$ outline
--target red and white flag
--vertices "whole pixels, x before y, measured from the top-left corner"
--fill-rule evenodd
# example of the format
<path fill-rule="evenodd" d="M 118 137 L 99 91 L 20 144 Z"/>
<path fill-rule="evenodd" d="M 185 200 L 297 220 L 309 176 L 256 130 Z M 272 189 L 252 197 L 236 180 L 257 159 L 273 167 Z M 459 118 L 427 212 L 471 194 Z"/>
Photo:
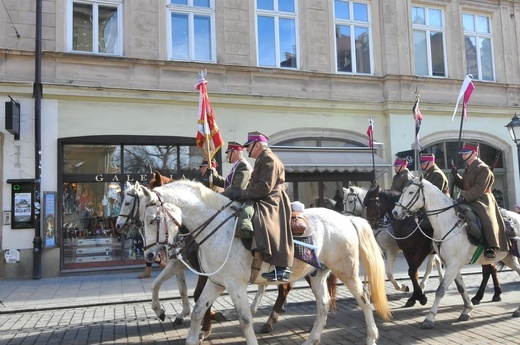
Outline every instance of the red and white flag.
<path fill-rule="evenodd" d="M 464 120 L 467 120 L 466 107 L 470 97 L 475 87 L 469 75 L 466 75 L 460 90 L 459 93 L 455 109 L 452 118 L 452 123 L 453 121 L 458 108 L 458 105 L 461 99 L 463 99 L 463 112 Z"/>
<path fill-rule="evenodd" d="M 369 146 L 372 150 L 374 147 L 374 140 L 373 136 L 374 130 L 374 122 L 371 117 L 368 121 L 369 123 L 369 125 L 367 131 L 367 135 L 369 139 Z"/>
<path fill-rule="evenodd" d="M 200 147 L 203 152 L 205 157 L 207 157 L 209 162 L 223 145 L 223 140 L 215 119 L 215 117 L 209 100 L 206 87 L 207 82 L 203 77 L 195 86 L 200 95 L 199 99 L 198 122 L 197 120 L 198 128 L 196 139 L 196 145 Z"/>

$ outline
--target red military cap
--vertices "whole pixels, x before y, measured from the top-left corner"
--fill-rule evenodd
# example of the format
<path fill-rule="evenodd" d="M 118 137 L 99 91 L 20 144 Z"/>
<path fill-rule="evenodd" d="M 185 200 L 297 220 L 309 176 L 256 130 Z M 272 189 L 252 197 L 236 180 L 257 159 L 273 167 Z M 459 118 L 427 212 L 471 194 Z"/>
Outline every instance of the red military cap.
<path fill-rule="evenodd" d="M 467 142 L 465 143 L 464 143 L 463 147 L 459 153 L 460 154 L 465 154 L 470 153 L 474 150 L 477 154 L 479 149 L 479 144 L 477 143 L 473 143 Z"/>
<path fill-rule="evenodd" d="M 240 143 L 232 141 L 233 142 L 229 142 L 228 145 L 227 150 L 225 151 L 226 153 L 233 150 L 242 151 L 243 151 L 243 145 L 240 144 Z"/>
<path fill-rule="evenodd" d="M 208 162 L 206 158 L 204 158 L 201 163 L 200 167 L 206 167 L 208 166 Z M 212 166 L 213 168 L 217 168 L 218 165 L 215 159 L 212 159 Z"/>
<path fill-rule="evenodd" d="M 397 156 L 394 162 L 394 166 L 402 166 L 407 167 L 408 163 L 406 159 L 398 157 Z"/>
<path fill-rule="evenodd" d="M 432 153 L 424 153 L 420 155 L 420 164 L 422 164 L 430 162 L 435 162 L 435 155 Z"/>

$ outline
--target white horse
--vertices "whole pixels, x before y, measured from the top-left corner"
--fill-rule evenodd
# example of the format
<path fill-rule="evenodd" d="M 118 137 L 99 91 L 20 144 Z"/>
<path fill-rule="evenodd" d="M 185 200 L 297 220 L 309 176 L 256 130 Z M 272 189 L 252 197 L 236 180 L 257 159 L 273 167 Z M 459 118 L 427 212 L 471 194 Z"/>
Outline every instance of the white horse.
<path fill-rule="evenodd" d="M 183 323 L 184 318 L 190 315 L 191 309 L 189 300 L 185 274 L 186 266 L 180 261 L 173 258 L 169 260 L 167 265 L 154 280 L 152 286 L 152 308 L 160 320 L 164 322 L 166 314 L 160 303 L 159 295 L 160 287 L 168 280 L 174 276 L 176 276 L 178 288 L 182 303 L 182 311 L 175 316 L 174 325 L 179 325 Z M 116 222 L 116 228 L 121 229 L 130 223 L 138 223 L 143 232 L 142 224 L 146 207 L 149 201 L 145 196 L 143 191 L 145 187 L 136 182 L 134 185 L 126 184 L 121 209 Z M 175 240 L 175 235 L 170 235 L 166 241 L 162 236 L 160 240 L 155 234 L 149 231 L 142 234 L 144 239 L 145 257 L 148 261 L 154 261 L 160 250 L 169 245 L 172 245 Z M 266 289 L 266 285 L 259 285 L 257 292 L 251 305 L 251 314 L 255 315 L 260 305 L 264 293 Z M 278 311 L 278 303 L 277 307 L 273 309 L 273 313 L 261 330 L 264 332 L 272 330 L 273 324 L 277 321 Z M 208 338 L 211 332 L 211 325 L 207 315 L 202 328 L 202 338 Z M 177 225 L 173 224 L 171 231 L 178 233 L 179 229 Z"/>
<path fill-rule="evenodd" d="M 460 272 L 463 266 L 470 263 L 477 250 L 476 246 L 469 242 L 465 228 L 466 224 L 459 220 L 456 214 L 453 200 L 445 195 L 435 186 L 421 177 L 415 178 L 409 186 L 404 189 L 399 201 L 392 212 L 396 218 L 401 219 L 423 208 L 431 223 L 434 231 L 433 238 L 434 248 L 441 258 L 445 265 L 445 275 L 436 292 L 436 297 L 428 315 L 423 322 L 424 327 L 431 328 L 436 324 L 434 318 L 437 313 L 440 302 L 450 284 L 454 281 L 464 301 L 464 308 L 459 318 L 460 322 L 470 320 L 473 305 L 470 300 Z M 505 251 L 497 252 L 495 262 L 501 261 L 520 275 L 520 267 L 517 258 Z M 474 263 L 479 265 L 491 263 L 481 254 Z M 512 315 L 520 318 L 520 307 Z"/>
<path fill-rule="evenodd" d="M 380 225 L 374 230 L 374 235 L 378 244 L 386 257 L 385 265 L 387 277 L 397 291 L 406 292 L 410 291 L 409 287 L 405 284 L 399 285 L 395 279 L 393 274 L 397 255 L 402 251 L 399 247 L 391 224 Z M 361 216 L 366 219 L 366 208 L 364 204 L 364 200 L 367 193 L 367 189 L 355 186 L 352 186 L 344 190 L 344 197 L 345 213 L 348 215 Z M 420 284 L 421 289 L 424 289 L 432 272 L 434 267 L 438 268 L 439 279 L 442 279 L 442 265 L 436 253 L 428 256 L 428 260 L 426 265 L 426 269 Z"/>
<path fill-rule="evenodd" d="M 252 324 L 252 315 L 247 303 L 247 285 L 250 279 L 253 256 L 234 235 L 234 210 L 229 207 L 230 203 L 229 199 L 206 188 L 198 182 L 181 180 L 156 188 L 152 192 L 143 187 L 150 206 L 146 209 L 145 218 L 154 216 L 160 207 L 171 204 L 181 209 L 182 223 L 192 234 L 199 246 L 199 261 L 204 272 L 211 276 L 192 312 L 192 321 L 186 344 L 191 345 L 199 344 L 199 335 L 198 331 L 204 312 L 223 291 L 227 289 L 235 306 L 240 324 L 245 336 L 247 345 L 258 344 Z M 364 314 L 367 327 L 367 344 L 375 344 L 378 337 L 378 332 L 370 305 L 371 300 L 378 314 L 385 320 L 389 320 L 391 316 L 385 291 L 384 266 L 381 253 L 376 243 L 369 225 L 364 219 L 357 217 L 346 217 L 336 212 L 323 208 L 305 209 L 304 214 L 313 228 L 319 261 L 327 268 L 319 270 L 300 260 L 295 260 L 292 270 L 291 281 L 299 279 L 314 271 L 310 277 L 312 289 L 316 297 L 318 313 L 313 328 L 305 345 L 319 344 L 329 308 L 329 296 L 326 290 L 326 279 L 330 270 L 342 281 L 356 299 Z M 370 285 L 370 296 L 365 293 L 359 275 L 359 259 L 363 261 L 364 272 Z M 261 273 L 273 269 L 267 263 L 263 263 L 253 284 L 278 284 L 261 278 Z M 152 226 L 145 220 L 145 228 Z"/>

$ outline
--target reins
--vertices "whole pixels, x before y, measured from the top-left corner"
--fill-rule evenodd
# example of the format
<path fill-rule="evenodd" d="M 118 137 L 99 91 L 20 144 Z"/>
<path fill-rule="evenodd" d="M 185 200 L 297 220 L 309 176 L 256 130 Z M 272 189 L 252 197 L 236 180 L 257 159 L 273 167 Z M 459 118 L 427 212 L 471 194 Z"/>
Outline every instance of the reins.
<path fill-rule="evenodd" d="M 183 258 L 182 253 L 187 251 L 187 248 L 195 244 L 200 246 L 205 242 L 221 228 L 225 224 L 230 220 L 237 217 L 240 211 L 240 209 L 234 211 L 197 243 L 195 238 L 199 237 L 202 233 L 221 212 L 230 207 L 233 201 L 231 201 L 223 206 L 194 230 L 190 232 L 191 236 L 184 236 L 173 244 L 168 244 L 168 250 L 175 251 L 171 258 L 175 257 L 185 265 L 189 270 L 198 275 L 209 276 L 216 274 L 224 267 L 229 257 L 231 251 L 233 238 L 232 238 L 226 257 L 218 269 L 211 273 L 205 273 L 194 270 Z M 174 216 L 166 209 L 165 211 L 169 219 L 173 220 L 177 227 L 181 228 L 182 224 L 176 220 Z M 164 202 L 162 201 L 160 193 L 154 191 L 160 203 L 158 207 L 158 214 L 160 213 L 159 209 L 164 209 Z M 160 230 L 158 221 L 157 237 L 158 241 Z M 168 233 L 168 228 L 166 223 L 165 228 L 166 233 Z M 166 240 L 168 240 L 168 236 L 166 236 Z"/>

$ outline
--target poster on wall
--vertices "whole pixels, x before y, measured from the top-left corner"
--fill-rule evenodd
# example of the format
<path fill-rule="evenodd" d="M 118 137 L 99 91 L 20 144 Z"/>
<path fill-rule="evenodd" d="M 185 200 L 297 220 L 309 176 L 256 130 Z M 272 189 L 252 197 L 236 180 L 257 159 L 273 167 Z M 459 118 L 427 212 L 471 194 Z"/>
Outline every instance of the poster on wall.
<path fill-rule="evenodd" d="M 44 236 L 44 241 L 45 247 L 51 247 L 56 246 L 56 228 L 55 224 L 56 208 L 56 192 L 43 192 L 44 198 L 42 224 L 42 228 Z"/>
<path fill-rule="evenodd" d="M 24 191 L 20 190 L 19 192 L 14 193 L 13 198 L 13 202 L 14 206 L 13 211 L 13 228 L 33 228 L 33 223 L 32 192 Z"/>

